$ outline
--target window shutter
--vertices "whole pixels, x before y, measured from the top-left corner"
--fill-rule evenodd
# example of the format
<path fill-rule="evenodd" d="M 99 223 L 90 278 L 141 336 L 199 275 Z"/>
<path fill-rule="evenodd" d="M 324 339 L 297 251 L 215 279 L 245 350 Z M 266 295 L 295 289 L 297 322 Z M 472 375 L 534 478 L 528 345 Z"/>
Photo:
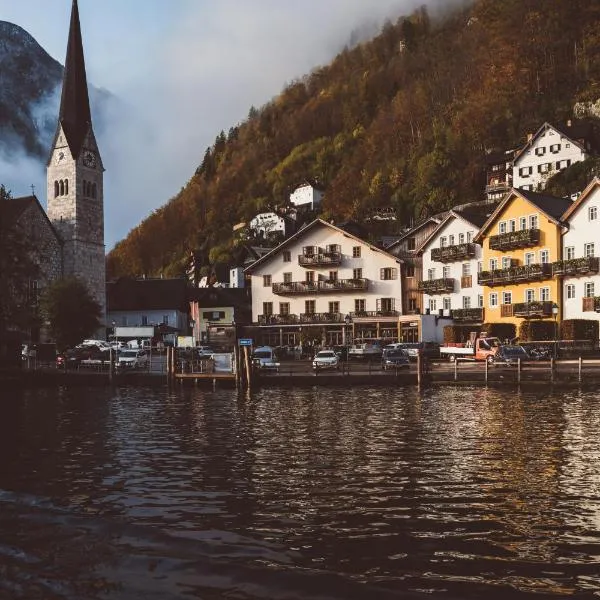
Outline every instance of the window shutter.
<path fill-rule="evenodd" d="M 377 311 L 381 311 L 381 298 L 378 298 L 376 301 L 376 309 Z"/>
<path fill-rule="evenodd" d="M 385 270 L 384 268 L 380 268 L 380 280 L 384 280 L 385 276 Z"/>
<path fill-rule="evenodd" d="M 392 279 L 394 280 L 398 279 L 398 269 L 396 268 L 392 268 Z"/>

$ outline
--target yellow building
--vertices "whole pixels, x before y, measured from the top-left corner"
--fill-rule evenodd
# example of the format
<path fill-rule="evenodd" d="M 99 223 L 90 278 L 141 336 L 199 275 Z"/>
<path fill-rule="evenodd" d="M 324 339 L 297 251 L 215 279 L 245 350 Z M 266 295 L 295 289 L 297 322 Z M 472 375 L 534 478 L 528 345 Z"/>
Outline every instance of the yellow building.
<path fill-rule="evenodd" d="M 512 323 L 516 325 L 518 335 L 520 323 L 525 319 L 560 319 L 561 283 L 552 273 L 552 263 L 562 259 L 561 238 L 565 227 L 561 221 L 561 216 L 572 203 L 569 199 L 555 197 L 520 189 L 512 189 L 497 207 L 477 234 L 474 241 L 482 245 L 483 260 L 479 266 L 478 281 L 483 289 L 486 323 Z"/>

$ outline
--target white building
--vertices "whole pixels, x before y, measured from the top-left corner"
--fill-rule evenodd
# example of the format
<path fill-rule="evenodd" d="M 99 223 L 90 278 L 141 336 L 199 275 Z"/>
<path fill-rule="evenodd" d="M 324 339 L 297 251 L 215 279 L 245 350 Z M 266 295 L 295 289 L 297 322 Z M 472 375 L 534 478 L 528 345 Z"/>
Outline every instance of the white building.
<path fill-rule="evenodd" d="M 481 268 L 482 247 L 472 241 L 487 218 L 485 214 L 450 211 L 446 217 L 417 250 L 422 253 L 423 267 L 423 277 L 418 287 L 423 293 L 423 305 L 425 312 L 451 318 L 458 322 L 483 322 L 483 289 L 477 282 L 477 272 Z"/>
<path fill-rule="evenodd" d="M 274 212 L 258 213 L 249 223 L 248 228 L 253 231 L 257 235 L 262 235 L 265 239 L 271 236 L 278 234 L 282 236 L 286 236 L 286 224 L 285 219 Z"/>
<path fill-rule="evenodd" d="M 553 273 L 563 277 L 562 299 L 563 297 L 562 319 L 599 319 L 600 303 L 598 299 L 600 292 L 599 256 L 600 252 L 600 179 L 594 178 L 579 197 L 565 212 L 562 219 L 569 227 L 562 237 L 562 261 L 553 264 Z"/>
<path fill-rule="evenodd" d="M 346 343 L 347 338 L 399 339 L 399 318 L 402 312 L 400 270 L 401 260 L 340 228 L 317 218 L 246 269 L 251 278 L 253 323 L 258 326 L 259 342 L 271 345 L 297 345 L 308 339 L 331 346 Z"/>
<path fill-rule="evenodd" d="M 299 207 L 303 207 L 309 210 L 314 210 L 320 206 L 324 195 L 324 192 L 310 183 L 306 182 L 295 189 L 290 196 L 290 203 L 294 206 Z"/>
<path fill-rule="evenodd" d="M 577 162 L 583 161 L 594 152 L 596 135 L 594 126 L 587 122 L 576 122 L 568 121 L 565 127 L 555 126 L 545 122 L 536 133 L 528 136 L 528 141 L 514 156 L 512 172 L 513 187 L 534 191 L 543 190 L 547 181 L 551 176 Z"/>

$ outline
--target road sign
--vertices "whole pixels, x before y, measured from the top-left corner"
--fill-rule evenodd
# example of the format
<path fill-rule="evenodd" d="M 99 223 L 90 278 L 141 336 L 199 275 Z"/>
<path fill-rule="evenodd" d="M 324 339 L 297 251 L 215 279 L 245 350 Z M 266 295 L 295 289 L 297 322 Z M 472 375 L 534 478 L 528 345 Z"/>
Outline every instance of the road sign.
<path fill-rule="evenodd" d="M 242 346 L 252 346 L 253 344 L 253 340 L 250 338 L 240 338 L 239 341 L 239 345 Z"/>

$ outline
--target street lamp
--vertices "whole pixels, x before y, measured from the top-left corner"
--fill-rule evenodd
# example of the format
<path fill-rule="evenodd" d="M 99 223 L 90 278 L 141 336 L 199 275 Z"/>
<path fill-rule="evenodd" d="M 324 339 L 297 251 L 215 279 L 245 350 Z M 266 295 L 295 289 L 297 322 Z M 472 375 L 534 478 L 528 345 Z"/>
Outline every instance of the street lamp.
<path fill-rule="evenodd" d="M 194 347 L 195 345 L 195 321 L 194 319 L 190 319 L 189 326 L 190 324 L 191 334 L 191 335 L 193 339 Z"/>
<path fill-rule="evenodd" d="M 352 320 L 351 316 L 348 313 L 344 318 L 344 329 L 345 347 L 345 351 L 346 369 L 348 372 L 349 350 L 349 328 L 351 324 Z"/>
<path fill-rule="evenodd" d="M 559 312 L 559 308 L 558 304 L 554 303 L 552 305 L 552 312 L 554 320 L 554 357 L 556 360 L 557 356 L 558 333 L 557 318 Z"/>

